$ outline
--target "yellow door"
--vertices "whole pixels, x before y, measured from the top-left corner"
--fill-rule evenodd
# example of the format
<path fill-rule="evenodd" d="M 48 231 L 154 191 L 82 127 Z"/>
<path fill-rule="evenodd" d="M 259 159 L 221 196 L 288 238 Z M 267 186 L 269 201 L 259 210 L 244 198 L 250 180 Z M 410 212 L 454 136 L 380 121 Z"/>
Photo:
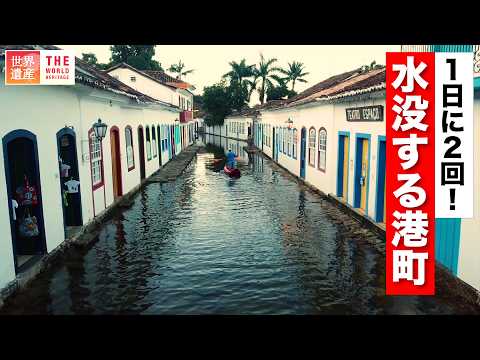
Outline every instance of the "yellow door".
<path fill-rule="evenodd" d="M 363 178 L 363 182 L 361 186 L 361 197 L 360 208 L 364 211 L 366 211 L 366 203 L 367 195 L 366 191 L 367 187 L 367 183 L 368 179 L 367 180 L 368 163 L 369 159 L 368 158 L 368 148 L 369 144 L 367 139 L 363 139 L 362 142 L 362 164 L 361 175 Z"/>
<path fill-rule="evenodd" d="M 342 196 L 345 200 L 347 199 L 348 183 L 348 173 L 349 169 L 348 164 L 349 144 L 349 138 L 348 136 L 344 136 L 344 140 L 343 163 L 343 185 Z"/>

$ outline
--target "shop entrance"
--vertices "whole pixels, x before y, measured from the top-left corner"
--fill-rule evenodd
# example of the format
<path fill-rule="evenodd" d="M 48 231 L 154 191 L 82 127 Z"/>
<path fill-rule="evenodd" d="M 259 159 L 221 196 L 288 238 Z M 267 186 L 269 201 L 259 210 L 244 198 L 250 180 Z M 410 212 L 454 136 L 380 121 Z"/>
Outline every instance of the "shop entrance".
<path fill-rule="evenodd" d="M 110 129 L 111 156 L 112 166 L 112 173 L 113 193 L 114 199 L 115 199 L 123 195 L 122 182 L 121 160 L 120 151 L 120 144 L 119 129 L 115 126 Z"/>
<path fill-rule="evenodd" d="M 56 135 L 57 141 L 57 147 L 59 166 L 60 184 L 62 199 L 62 205 L 64 220 L 64 229 L 66 238 L 71 235 L 83 225 L 81 203 L 81 198 L 77 152 L 76 141 L 76 135 L 73 129 L 67 127 L 58 131 Z"/>
<path fill-rule="evenodd" d="M 358 208 L 366 214 L 368 210 L 368 200 L 369 178 L 369 152 L 370 154 L 369 145 L 369 135 L 357 134 L 356 143 L 355 173 L 355 188 L 354 207 Z"/>
<path fill-rule="evenodd" d="M 348 192 L 349 156 L 349 133 L 339 134 L 339 140 L 338 161 L 338 165 L 337 174 L 338 172 L 337 181 L 337 196 L 343 198 L 346 202 L 348 197 Z"/>
<path fill-rule="evenodd" d="M 142 126 L 139 126 L 138 131 L 138 141 L 139 147 L 140 167 L 140 174 L 141 180 L 145 179 L 146 176 L 145 171 L 145 154 L 144 139 L 143 130 Z"/>
<path fill-rule="evenodd" d="M 14 130 L 2 138 L 8 200 L 8 206 L 10 210 L 10 225 L 16 273 L 28 268 L 33 262 L 46 252 L 46 244 L 40 183 L 40 178 L 37 143 L 36 136 L 31 132 L 24 130 Z"/>
<path fill-rule="evenodd" d="M 378 148 L 377 165 L 377 182 L 376 205 L 376 213 L 375 220 L 378 222 L 385 222 L 386 214 L 386 170 L 385 172 L 386 164 L 386 140 L 384 136 L 379 136 Z"/>

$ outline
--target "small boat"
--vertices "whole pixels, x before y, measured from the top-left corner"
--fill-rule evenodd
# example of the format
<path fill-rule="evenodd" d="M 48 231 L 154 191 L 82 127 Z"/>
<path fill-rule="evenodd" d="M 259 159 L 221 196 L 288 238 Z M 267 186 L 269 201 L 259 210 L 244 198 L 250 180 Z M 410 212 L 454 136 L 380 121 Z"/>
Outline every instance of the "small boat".
<path fill-rule="evenodd" d="M 224 168 L 224 172 L 231 177 L 237 177 L 237 178 L 241 176 L 240 170 L 237 168 L 230 168 L 225 165 Z"/>

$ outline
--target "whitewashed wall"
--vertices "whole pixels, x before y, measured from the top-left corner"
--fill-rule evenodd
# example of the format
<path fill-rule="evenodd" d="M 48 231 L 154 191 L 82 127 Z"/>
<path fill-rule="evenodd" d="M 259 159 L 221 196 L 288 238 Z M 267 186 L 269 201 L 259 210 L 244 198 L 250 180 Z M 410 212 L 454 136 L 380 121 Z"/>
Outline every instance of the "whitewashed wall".
<path fill-rule="evenodd" d="M 159 100 L 178 106 L 178 96 L 176 90 L 153 80 L 134 71 L 130 69 L 126 68 L 117 68 L 109 72 L 109 75 L 116 77 L 122 82 L 126 84 L 134 89 L 152 97 Z M 136 77 L 136 81 L 131 81 L 132 76 Z"/>
<path fill-rule="evenodd" d="M 345 108 L 379 105 L 385 106 L 385 94 L 382 98 L 378 98 L 360 101 L 345 103 L 337 103 L 334 107 L 334 121 L 335 127 L 333 137 L 329 136 L 328 139 L 333 145 L 331 152 L 335 159 L 334 163 L 332 164 L 335 169 L 335 182 L 332 183 L 331 193 L 336 193 L 336 169 L 338 158 L 338 131 L 350 131 L 350 141 L 349 146 L 350 152 L 349 167 L 348 190 L 348 203 L 353 206 L 354 194 L 354 185 L 355 147 L 355 138 L 357 133 L 367 134 L 371 135 L 370 148 L 370 165 L 368 203 L 368 211 L 367 216 L 373 219 L 375 218 L 375 212 L 377 180 L 377 167 L 378 135 L 385 136 L 386 132 L 385 120 L 382 122 L 347 122 Z"/>
<path fill-rule="evenodd" d="M 147 125 L 173 124 L 178 115 L 178 111 L 156 105 L 145 105 L 133 104 L 127 97 L 78 85 L 74 87 L 46 86 L 20 86 L 8 88 L 4 86 L 4 75 L 0 75 L 0 139 L 12 130 L 24 129 L 34 133 L 37 137 L 41 187 L 47 251 L 51 251 L 64 241 L 64 233 L 62 204 L 58 166 L 56 133 L 65 126 L 73 126 L 76 134 L 83 222 L 86 223 L 113 203 L 112 167 L 110 139 L 110 129 L 114 126 L 118 126 L 119 132 L 122 175 L 122 188 L 124 195 L 140 183 L 140 163 L 137 127 L 142 124 L 146 146 L 145 129 Z M 15 277 L 13 254 L 9 215 L 9 202 L 7 197 L 3 149 L 0 145 L 0 157 L 2 164 L 0 168 L 0 289 Z M 83 154 L 89 154 L 88 132 L 92 124 L 99 118 L 108 125 L 107 135 L 102 142 L 104 175 L 104 186 L 92 193 L 90 161 L 84 158 Z M 127 125 L 131 126 L 133 134 L 135 169 L 128 171 L 125 140 L 125 129 Z M 159 169 L 158 156 L 148 161 L 145 150 L 146 173 L 147 177 Z"/>
<path fill-rule="evenodd" d="M 282 128 L 287 127 L 286 122 L 289 118 L 293 120 L 292 128 L 297 128 L 297 154 L 296 159 L 282 152 L 278 152 L 278 163 L 295 175 L 300 177 L 300 157 L 301 129 L 305 126 L 307 135 L 306 140 L 306 154 L 305 181 L 313 185 L 326 194 L 331 193 L 334 189 L 336 174 L 336 166 L 335 159 L 332 155 L 334 138 L 333 133 L 334 109 L 333 105 L 317 105 L 307 107 L 297 108 L 266 112 L 262 112 L 262 122 L 271 125 L 270 136 L 272 138 L 271 142 L 273 147 L 273 128 L 278 127 Z M 325 173 L 318 169 L 318 133 L 321 127 L 326 128 L 327 134 L 327 142 L 326 165 Z M 315 166 L 310 166 L 308 160 L 308 133 L 311 127 L 315 128 L 316 136 L 315 159 Z M 272 148 L 267 146 L 266 154 L 272 158 L 273 153 Z"/>
<path fill-rule="evenodd" d="M 50 251 L 60 244 L 64 239 L 62 203 L 59 179 L 56 132 L 66 125 L 79 126 L 79 106 L 76 94 L 65 87 L 29 86 L 20 86 L 8 88 L 4 86 L 4 74 L 0 72 L 0 139 L 13 130 L 24 129 L 36 134 L 37 138 L 43 208 L 47 251 Z M 9 202 L 7 195 L 3 147 L 0 145 L 0 159 L 2 166 L 0 166 L 0 288 L 4 286 L 15 277 L 14 263 L 9 215 Z"/>
<path fill-rule="evenodd" d="M 253 119 L 249 117 L 239 116 L 232 116 L 225 119 L 226 131 L 226 136 L 231 138 L 243 140 L 245 141 L 248 140 L 248 127 L 250 127 L 253 135 Z M 243 124 L 243 132 L 238 131 L 234 131 L 233 123 L 239 124 Z"/>
<path fill-rule="evenodd" d="M 351 107 L 358 107 L 374 105 L 385 105 L 385 100 L 380 98 L 378 94 L 373 98 L 366 100 L 356 100 L 340 103 L 319 103 L 306 105 L 288 109 L 262 111 L 260 124 L 271 125 L 270 131 L 271 146 L 263 145 L 263 151 L 267 156 L 272 157 L 273 153 L 272 149 L 273 145 L 272 129 L 276 126 L 282 128 L 287 126 L 286 122 L 289 118 L 293 120 L 292 127 L 297 129 L 297 159 L 280 152 L 278 154 L 278 163 L 296 176 L 300 176 L 300 157 L 301 131 L 302 127 L 306 127 L 306 152 L 305 181 L 327 194 L 336 194 L 337 167 L 338 157 L 338 131 L 350 131 L 350 150 L 348 194 L 348 203 L 353 207 L 354 191 L 355 141 L 356 133 L 368 134 L 371 136 L 370 147 L 370 165 L 368 203 L 368 216 L 374 219 L 375 215 L 378 138 L 379 134 L 385 136 L 385 122 L 348 122 L 346 118 L 345 109 Z M 327 147 L 325 172 L 318 169 L 318 131 L 323 127 L 327 132 Z M 311 127 L 315 127 L 316 135 L 315 158 L 315 166 L 309 165 L 308 156 L 308 134 Z"/>

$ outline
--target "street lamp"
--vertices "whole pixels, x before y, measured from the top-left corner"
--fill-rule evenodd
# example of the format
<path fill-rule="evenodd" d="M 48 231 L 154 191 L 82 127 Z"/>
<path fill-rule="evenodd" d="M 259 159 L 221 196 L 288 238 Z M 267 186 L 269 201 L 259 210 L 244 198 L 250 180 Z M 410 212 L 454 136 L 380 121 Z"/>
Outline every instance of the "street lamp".
<path fill-rule="evenodd" d="M 92 125 L 96 138 L 100 141 L 106 136 L 107 126 L 105 123 L 104 124 L 100 118 L 99 118 L 97 122 Z"/>

